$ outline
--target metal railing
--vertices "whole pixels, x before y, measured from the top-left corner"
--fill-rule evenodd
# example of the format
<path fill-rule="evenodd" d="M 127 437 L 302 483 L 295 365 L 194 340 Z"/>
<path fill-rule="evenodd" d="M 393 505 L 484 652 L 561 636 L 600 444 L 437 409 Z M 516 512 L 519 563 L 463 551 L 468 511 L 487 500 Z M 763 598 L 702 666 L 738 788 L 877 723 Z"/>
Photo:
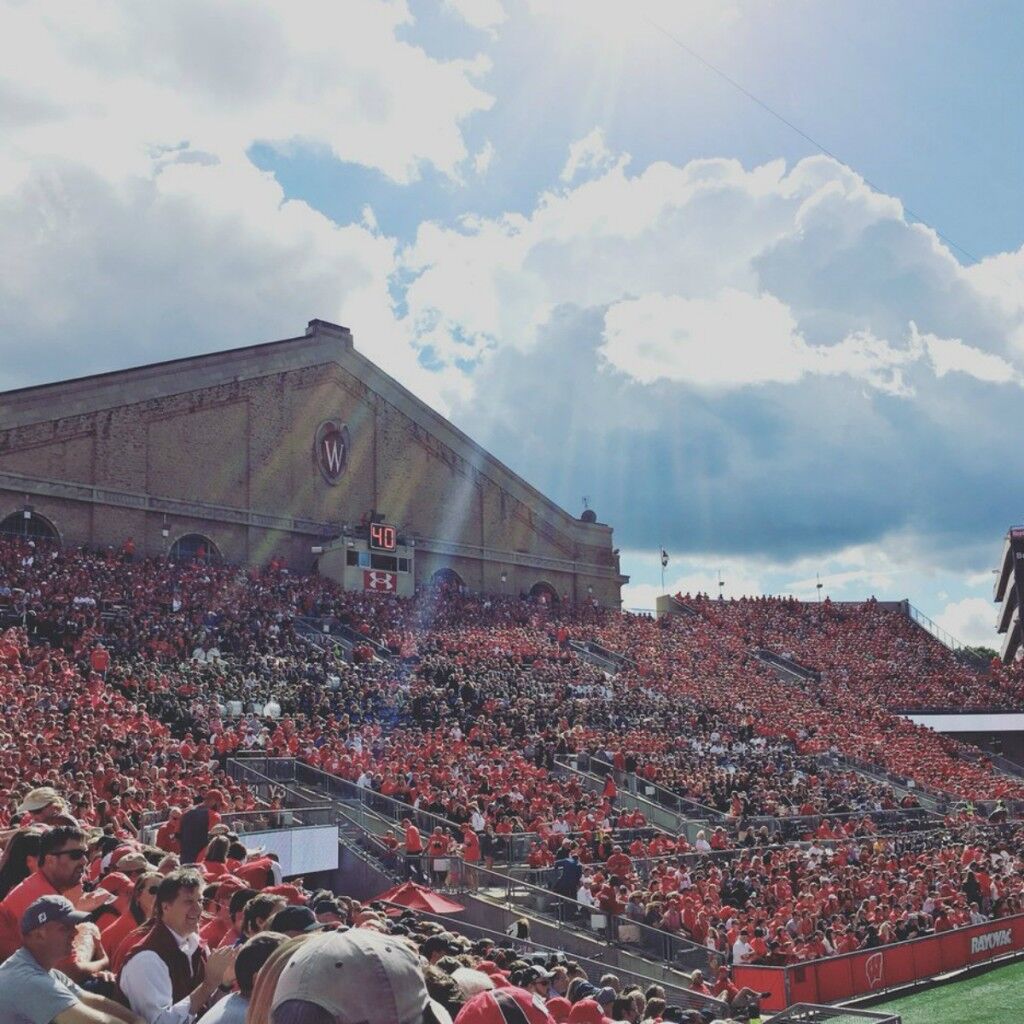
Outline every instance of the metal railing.
<path fill-rule="evenodd" d="M 329 825 L 336 823 L 335 809 L 328 804 L 298 807 L 264 808 L 250 811 L 221 813 L 220 823 L 226 825 L 231 832 L 243 837 L 247 833 L 261 832 Z M 167 821 L 166 816 L 162 812 L 148 811 L 142 814 L 138 829 L 138 838 L 143 841 L 151 841 L 157 829 Z"/>
<path fill-rule="evenodd" d="M 627 774 L 618 771 L 613 764 L 597 756 L 582 751 L 575 754 L 575 763 L 558 762 L 567 768 L 601 782 L 593 773 L 592 767 L 603 773 L 611 772 L 621 795 L 630 797 L 651 806 L 664 808 L 676 815 L 680 826 L 687 822 L 700 828 L 706 828 L 709 821 L 716 823 L 725 823 L 730 820 L 725 813 L 690 798 L 684 797 L 634 773 L 632 784 Z M 621 789 L 625 784 L 626 790 Z M 636 787 L 635 793 L 632 786 Z"/>
<path fill-rule="evenodd" d="M 820 671 L 808 667 L 799 663 L 793 657 L 762 647 L 755 647 L 752 652 L 756 658 L 772 668 L 787 672 L 805 681 L 820 681 L 821 677 Z"/>
<path fill-rule="evenodd" d="M 900 827 L 895 831 L 911 831 L 935 826 L 936 820 L 941 821 L 941 815 L 921 807 L 913 808 L 897 808 L 882 810 L 864 810 L 806 815 L 778 816 L 749 816 L 743 820 L 750 826 L 758 829 L 765 827 L 771 833 L 786 839 L 795 839 L 814 832 L 823 822 L 836 823 L 867 819 L 882 828 Z"/>
<path fill-rule="evenodd" d="M 906 608 L 908 617 L 950 650 L 954 652 L 965 651 L 968 647 L 936 623 L 928 616 L 907 601 Z"/>
<path fill-rule="evenodd" d="M 293 771 L 288 778 L 284 774 L 285 765 L 274 766 L 273 762 L 282 762 L 292 760 L 287 758 L 276 758 L 256 757 L 242 758 L 231 756 L 226 761 L 225 772 L 236 781 L 243 782 L 262 799 L 268 801 L 276 799 L 282 802 L 282 806 L 296 809 L 324 805 L 324 800 L 300 792 L 286 783 L 296 781 Z"/>
<path fill-rule="evenodd" d="M 891 713 L 908 717 L 916 715 L 930 715 L 934 716 L 974 714 L 997 715 L 1013 714 L 1020 713 L 1024 706 L 1024 698 L 1019 698 L 1006 694 L 1007 704 L 995 704 L 991 703 L 973 704 L 967 703 L 959 705 L 925 705 L 915 706 L 903 705 L 887 708 Z"/>
<path fill-rule="evenodd" d="M 723 1013 L 726 1006 L 713 998 L 703 996 L 679 985 L 670 972 L 678 968 L 678 964 L 663 961 L 662 970 L 656 974 L 653 966 L 641 974 L 625 968 L 620 964 L 611 965 L 587 957 L 574 950 L 567 956 L 588 971 L 594 970 L 597 977 L 611 969 L 627 984 L 636 984 L 645 990 L 653 981 L 665 987 L 671 1003 L 697 1009 L 709 1009 Z M 390 849 L 375 836 L 364 832 L 357 842 L 357 853 L 370 856 L 382 871 L 396 880 L 412 876 L 427 879 L 429 868 L 424 859 L 416 859 L 411 866 L 399 851 Z M 479 884 L 493 879 L 504 879 L 503 873 L 491 872 L 479 865 L 468 865 L 457 859 L 449 858 L 445 889 L 452 894 L 484 896 L 493 900 L 493 891 L 502 887 Z M 439 915 L 417 912 L 417 916 L 439 921 L 448 929 L 476 938 L 492 938 L 497 946 L 512 946 L 523 951 L 547 951 L 562 953 L 562 949 L 531 940 L 512 939 L 507 932 L 495 932 L 481 926 L 460 920 L 456 922 Z M 512 877 L 506 881 L 506 886 L 521 886 L 539 894 L 526 909 L 533 915 L 542 896 L 556 897 L 541 886 Z M 339 811 L 341 818 L 359 829 L 358 814 Z M 642 935 L 633 933 L 627 925 L 625 931 L 618 929 L 624 940 L 641 939 Z M 517 913 L 525 907 L 523 903 L 509 900 L 508 911 Z M 605 935 L 598 931 L 594 937 L 604 939 Z M 715 955 L 707 949 L 708 962 Z M 560 927 L 568 922 L 558 921 Z M 343 837 L 342 842 L 353 842 Z"/>
<path fill-rule="evenodd" d="M 571 927 L 605 941 L 616 943 L 681 970 L 701 969 L 707 976 L 720 965 L 720 957 L 716 952 L 685 937 L 661 930 L 623 915 L 610 914 L 548 889 L 475 864 L 467 864 L 456 858 L 446 858 L 449 867 L 443 874 L 433 869 L 429 858 L 424 858 L 423 871 L 426 878 L 438 888 L 456 893 L 477 894 L 492 901 L 496 899 L 519 910 L 525 915 L 532 915 L 554 923 L 561 927 Z"/>
<path fill-rule="evenodd" d="M 848 754 L 828 753 L 828 757 L 834 764 L 850 768 L 867 777 L 886 783 L 915 797 L 922 801 L 931 800 L 935 805 L 935 810 L 941 812 L 946 805 L 955 798 L 950 794 L 909 777 L 892 772 L 882 766 Z"/>
<path fill-rule="evenodd" d="M 394 654 L 388 647 L 371 637 L 364 634 L 333 616 L 298 616 L 294 621 L 304 639 L 315 644 L 323 649 L 324 642 L 345 651 L 349 658 L 355 646 L 365 645 L 371 648 L 377 656 L 384 660 L 394 659 Z"/>
<path fill-rule="evenodd" d="M 313 787 L 342 804 L 353 814 L 356 805 L 363 809 L 360 820 L 365 828 L 377 834 L 382 834 L 394 828 L 406 817 L 419 828 L 425 841 L 427 832 L 439 827 L 447 835 L 459 841 L 463 828 L 456 822 L 400 801 L 290 758 L 250 756 L 243 760 L 229 759 L 229 766 L 235 760 L 239 766 L 234 771 L 247 770 L 250 783 L 262 779 L 279 786 L 286 782 L 294 782 Z M 494 862 L 510 865 L 525 865 L 533 843 L 547 844 L 546 838 L 535 832 L 496 834 L 491 837 L 490 855 Z M 627 843 L 636 838 L 650 839 L 661 830 L 651 826 L 638 828 L 613 830 L 615 840 Z M 564 839 L 577 840 L 583 837 L 583 832 L 569 832 L 560 837 Z"/>
<path fill-rule="evenodd" d="M 322 653 L 334 655 L 347 662 L 352 662 L 352 643 L 330 633 L 326 633 L 316 626 L 317 620 L 297 616 L 293 621 L 293 627 L 295 635 Z"/>
<path fill-rule="evenodd" d="M 987 760 L 1005 774 L 1024 779 L 1024 766 L 1004 756 L 982 748 L 976 750 L 970 749 L 964 750 L 964 756 L 973 761 Z"/>
<path fill-rule="evenodd" d="M 478 925 L 460 920 L 456 922 L 442 916 L 423 912 L 417 912 L 418 917 L 436 922 L 474 940 L 490 939 L 496 947 L 513 947 L 525 954 L 537 952 L 560 956 L 580 965 L 588 973 L 588 979 L 595 984 L 602 974 L 610 972 L 616 975 L 626 988 L 633 985 L 644 991 L 654 982 L 665 989 L 668 1004 L 701 1011 L 712 1011 L 718 1017 L 723 1017 L 729 1012 L 726 1004 L 709 996 L 705 996 L 679 985 L 675 978 L 666 972 L 659 972 L 657 977 L 632 971 L 619 964 L 611 966 L 607 963 L 584 956 L 575 951 L 567 952 L 561 948 L 538 942 L 533 939 L 516 939 L 503 932 L 496 932 Z"/>
<path fill-rule="evenodd" d="M 462 827 L 454 821 L 410 805 L 295 760 L 291 766 L 293 781 L 316 787 L 330 798 L 345 804 L 350 810 L 355 804 L 362 808 L 366 827 L 379 834 L 396 827 L 405 819 L 410 819 L 421 831 L 425 842 L 427 832 L 439 827 L 446 836 L 457 838 L 462 834 Z M 525 860 L 531 843 L 539 838 L 534 832 L 494 836 L 491 854 L 495 860 L 512 863 Z"/>

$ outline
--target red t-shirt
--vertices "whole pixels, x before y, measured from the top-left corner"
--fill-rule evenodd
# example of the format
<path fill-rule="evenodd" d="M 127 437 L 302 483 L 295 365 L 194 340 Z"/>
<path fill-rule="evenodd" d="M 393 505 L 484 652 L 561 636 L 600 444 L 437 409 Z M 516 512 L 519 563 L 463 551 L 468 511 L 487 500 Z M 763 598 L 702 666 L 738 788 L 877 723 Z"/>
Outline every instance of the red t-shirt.
<path fill-rule="evenodd" d="M 22 939 L 20 925 L 21 917 L 30 905 L 41 896 L 58 894 L 56 890 L 41 872 L 37 870 L 12 889 L 0 904 L 0 960 L 5 960 L 22 946 Z"/>

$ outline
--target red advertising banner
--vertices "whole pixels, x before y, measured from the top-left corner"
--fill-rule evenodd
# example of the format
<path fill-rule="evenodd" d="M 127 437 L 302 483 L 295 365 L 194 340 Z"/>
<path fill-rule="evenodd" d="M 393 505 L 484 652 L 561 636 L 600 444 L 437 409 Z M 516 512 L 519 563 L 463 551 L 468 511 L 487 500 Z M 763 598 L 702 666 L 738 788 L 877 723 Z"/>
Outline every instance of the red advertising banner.
<path fill-rule="evenodd" d="M 398 581 L 397 574 L 379 570 L 363 570 L 364 590 L 386 593 L 396 593 Z"/>
<path fill-rule="evenodd" d="M 830 1003 L 898 986 L 995 958 L 1024 948 L 1024 914 L 923 938 L 811 962 L 783 967 L 740 966 L 733 971 L 737 985 L 772 993 L 761 1002 L 764 1009 L 775 1011 L 797 1002 Z"/>

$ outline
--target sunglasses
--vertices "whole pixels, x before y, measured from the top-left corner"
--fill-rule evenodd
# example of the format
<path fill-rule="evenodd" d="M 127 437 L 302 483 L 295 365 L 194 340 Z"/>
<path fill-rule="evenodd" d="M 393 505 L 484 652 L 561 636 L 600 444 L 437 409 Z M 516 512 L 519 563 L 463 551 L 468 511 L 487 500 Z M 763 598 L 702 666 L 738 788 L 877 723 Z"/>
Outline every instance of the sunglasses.
<path fill-rule="evenodd" d="M 77 848 L 63 851 L 55 851 L 53 855 L 56 856 L 65 856 L 77 861 L 81 860 L 88 856 L 88 850 Z"/>

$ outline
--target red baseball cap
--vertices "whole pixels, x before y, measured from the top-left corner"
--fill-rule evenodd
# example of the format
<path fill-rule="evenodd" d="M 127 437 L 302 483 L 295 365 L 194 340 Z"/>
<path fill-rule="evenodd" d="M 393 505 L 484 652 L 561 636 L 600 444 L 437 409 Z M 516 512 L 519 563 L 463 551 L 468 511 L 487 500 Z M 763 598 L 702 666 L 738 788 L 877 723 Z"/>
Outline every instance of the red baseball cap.
<path fill-rule="evenodd" d="M 573 1005 L 567 1020 L 572 1024 L 612 1024 L 609 1018 L 604 1015 L 602 1008 L 596 999 L 588 998 L 579 1001 Z"/>
<path fill-rule="evenodd" d="M 242 879 L 230 874 L 220 876 L 216 895 L 218 899 L 223 899 L 236 891 L 248 888 L 247 884 Z"/>
<path fill-rule="evenodd" d="M 511 986 L 506 988 L 500 988 L 479 993 L 464 1004 L 455 1019 L 454 1024 L 504 1024 L 511 1019 L 519 1019 L 524 1015 L 528 1024 L 555 1024 L 555 1021 L 541 997 L 516 987 Z"/>
<path fill-rule="evenodd" d="M 131 894 L 134 888 L 134 882 L 124 874 L 120 872 L 113 871 L 105 875 L 100 882 L 100 886 L 116 896 L 124 894 Z"/>
<path fill-rule="evenodd" d="M 553 1018 L 559 1024 L 568 1020 L 572 1005 L 566 997 L 562 996 L 556 996 L 551 998 L 547 1002 L 547 1007 Z"/>
<path fill-rule="evenodd" d="M 263 890 L 263 894 L 283 896 L 290 905 L 304 905 L 308 902 L 306 896 L 295 886 L 291 884 L 283 884 L 269 887 Z"/>

